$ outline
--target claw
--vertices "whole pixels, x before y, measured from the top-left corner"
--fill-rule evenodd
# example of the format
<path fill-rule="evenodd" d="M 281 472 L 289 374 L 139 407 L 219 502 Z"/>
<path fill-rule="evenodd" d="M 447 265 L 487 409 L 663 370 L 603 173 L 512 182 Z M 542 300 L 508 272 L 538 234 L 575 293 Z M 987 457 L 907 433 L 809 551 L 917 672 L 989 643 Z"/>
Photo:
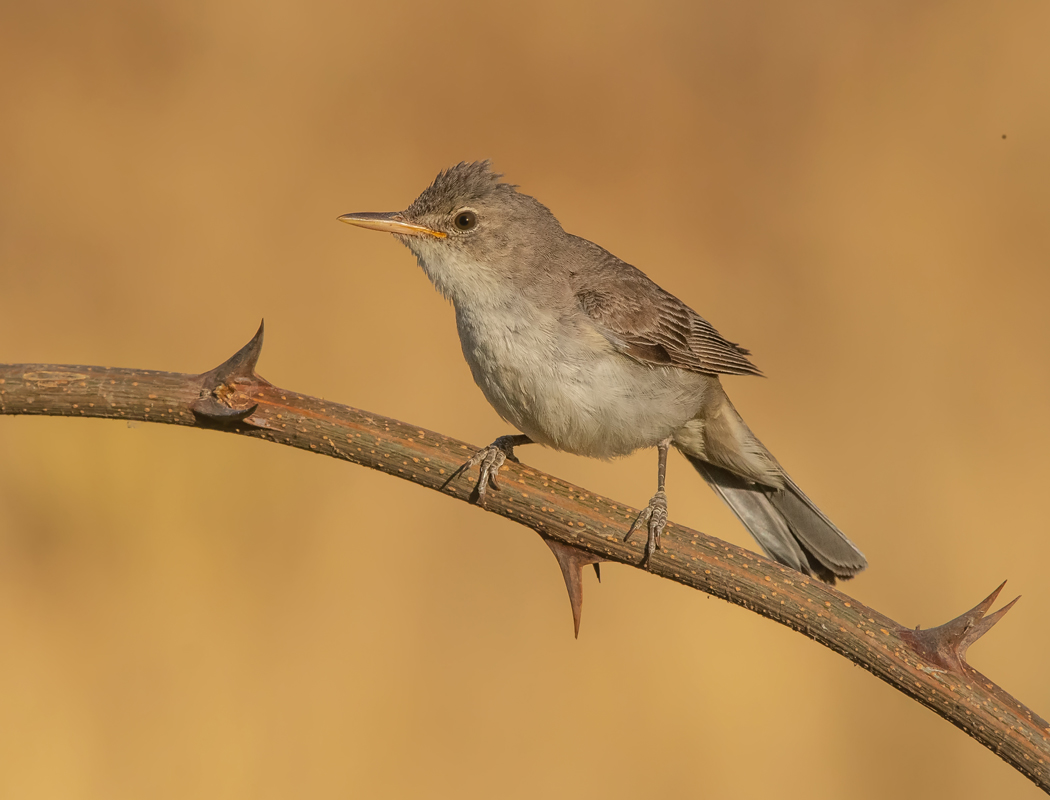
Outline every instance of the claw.
<path fill-rule="evenodd" d="M 647 507 L 638 514 L 624 538 L 624 542 L 628 541 L 635 531 L 639 527 L 650 519 L 652 513 L 651 508 Z"/>
<path fill-rule="evenodd" d="M 478 452 L 466 462 L 465 467 L 467 469 L 480 465 L 480 473 L 476 488 L 479 504 L 484 504 L 487 491 L 489 487 L 498 491 L 500 487 L 497 481 L 498 472 L 506 460 L 506 453 L 495 447 L 491 446 Z"/>
<path fill-rule="evenodd" d="M 661 535 L 666 526 L 668 516 L 666 492 L 662 489 L 653 496 L 646 508 L 639 513 L 624 538 L 625 542 L 630 538 L 634 531 L 643 525 L 646 525 L 648 536 L 644 555 L 640 566 L 646 567 L 655 551 L 659 548 Z"/>
<path fill-rule="evenodd" d="M 516 463 L 520 460 L 513 453 L 514 447 L 532 442 L 527 436 L 519 435 L 511 435 L 498 438 L 491 444 L 475 453 L 457 472 L 461 472 L 476 466 L 480 466 L 479 478 L 474 490 L 476 501 L 479 505 L 484 505 L 487 491 L 490 487 L 498 492 L 500 488 L 497 478 L 499 470 L 508 459 Z"/>

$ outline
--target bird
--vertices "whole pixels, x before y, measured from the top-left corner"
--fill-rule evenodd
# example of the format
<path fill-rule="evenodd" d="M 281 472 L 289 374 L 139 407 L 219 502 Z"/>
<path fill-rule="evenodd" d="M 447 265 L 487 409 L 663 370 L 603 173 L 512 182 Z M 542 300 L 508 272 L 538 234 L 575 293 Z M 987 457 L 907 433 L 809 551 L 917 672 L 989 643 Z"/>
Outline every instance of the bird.
<path fill-rule="evenodd" d="M 403 212 L 353 212 L 337 218 L 351 225 L 389 233 L 411 250 L 423 272 L 453 306 L 463 354 L 478 387 L 501 418 L 517 430 L 477 452 L 464 466 L 480 468 L 476 497 L 483 504 L 489 487 L 497 489 L 496 474 L 518 446 L 535 443 L 582 456 L 610 459 L 652 447 L 657 449 L 657 491 L 626 532 L 625 540 L 641 528 L 648 533 L 641 565 L 649 566 L 667 522 L 666 468 L 669 449 L 675 447 L 731 509 L 770 559 L 831 584 L 854 576 L 868 565 L 863 553 L 806 496 L 746 424 L 723 389 L 721 376 L 761 376 L 747 349 L 724 338 L 708 321 L 637 269 L 591 241 L 567 232 L 546 205 L 510 184 L 485 161 L 463 162 L 442 171 Z"/>

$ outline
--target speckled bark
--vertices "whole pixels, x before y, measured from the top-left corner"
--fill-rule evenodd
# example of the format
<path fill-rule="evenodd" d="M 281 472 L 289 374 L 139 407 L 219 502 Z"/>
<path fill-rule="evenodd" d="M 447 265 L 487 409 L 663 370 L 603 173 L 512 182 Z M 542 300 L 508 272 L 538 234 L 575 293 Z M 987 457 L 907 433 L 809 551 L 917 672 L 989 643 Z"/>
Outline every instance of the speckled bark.
<path fill-rule="evenodd" d="M 792 628 L 844 656 L 953 723 L 1043 788 L 1050 792 L 1050 725 L 964 662 L 965 649 L 996 620 L 984 616 L 998 592 L 981 605 L 949 624 L 918 635 L 843 593 L 746 550 L 671 523 L 649 565 L 652 573 L 714 595 Z M 402 478 L 468 501 L 477 472 L 448 480 L 477 447 L 399 421 L 278 388 L 258 377 L 253 370 L 262 342 L 261 328 L 255 339 L 220 367 L 199 375 L 97 367 L 32 364 L 0 365 L 0 414 L 74 416 L 137 420 L 209 428 L 271 441 L 349 461 Z M 500 474 L 501 491 L 489 492 L 486 508 L 552 539 L 630 566 L 638 566 L 643 556 L 644 539 L 624 544 L 623 537 L 638 511 L 520 464 L 507 461 Z"/>

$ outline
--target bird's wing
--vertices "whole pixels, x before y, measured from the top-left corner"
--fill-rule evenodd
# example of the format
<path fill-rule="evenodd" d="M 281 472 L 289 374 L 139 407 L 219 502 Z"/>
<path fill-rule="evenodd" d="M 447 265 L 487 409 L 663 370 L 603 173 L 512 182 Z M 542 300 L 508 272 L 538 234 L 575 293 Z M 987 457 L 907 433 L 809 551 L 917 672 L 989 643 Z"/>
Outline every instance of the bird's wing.
<path fill-rule="evenodd" d="M 581 281 L 576 290 L 576 300 L 600 332 L 622 353 L 640 362 L 655 365 L 668 365 L 704 374 L 761 375 L 761 371 L 747 358 L 749 351 L 723 338 L 714 327 L 679 300 L 659 287 L 640 271 L 606 252 L 604 256 L 619 263 L 605 265 Z"/>

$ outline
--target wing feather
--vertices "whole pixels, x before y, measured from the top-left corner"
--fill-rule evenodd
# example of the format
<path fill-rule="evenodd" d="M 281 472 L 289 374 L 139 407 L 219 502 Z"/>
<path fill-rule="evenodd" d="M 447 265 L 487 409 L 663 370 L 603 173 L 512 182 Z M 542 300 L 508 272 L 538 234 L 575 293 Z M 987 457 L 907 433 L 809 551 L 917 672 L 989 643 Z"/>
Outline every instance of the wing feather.
<path fill-rule="evenodd" d="M 586 273 L 577 275 L 576 299 L 601 333 L 624 354 L 641 362 L 657 365 L 669 365 L 704 374 L 761 375 L 761 371 L 748 359 L 749 351 L 723 337 L 712 325 L 675 297 L 658 286 L 640 271 L 603 250 L 602 262 Z"/>

